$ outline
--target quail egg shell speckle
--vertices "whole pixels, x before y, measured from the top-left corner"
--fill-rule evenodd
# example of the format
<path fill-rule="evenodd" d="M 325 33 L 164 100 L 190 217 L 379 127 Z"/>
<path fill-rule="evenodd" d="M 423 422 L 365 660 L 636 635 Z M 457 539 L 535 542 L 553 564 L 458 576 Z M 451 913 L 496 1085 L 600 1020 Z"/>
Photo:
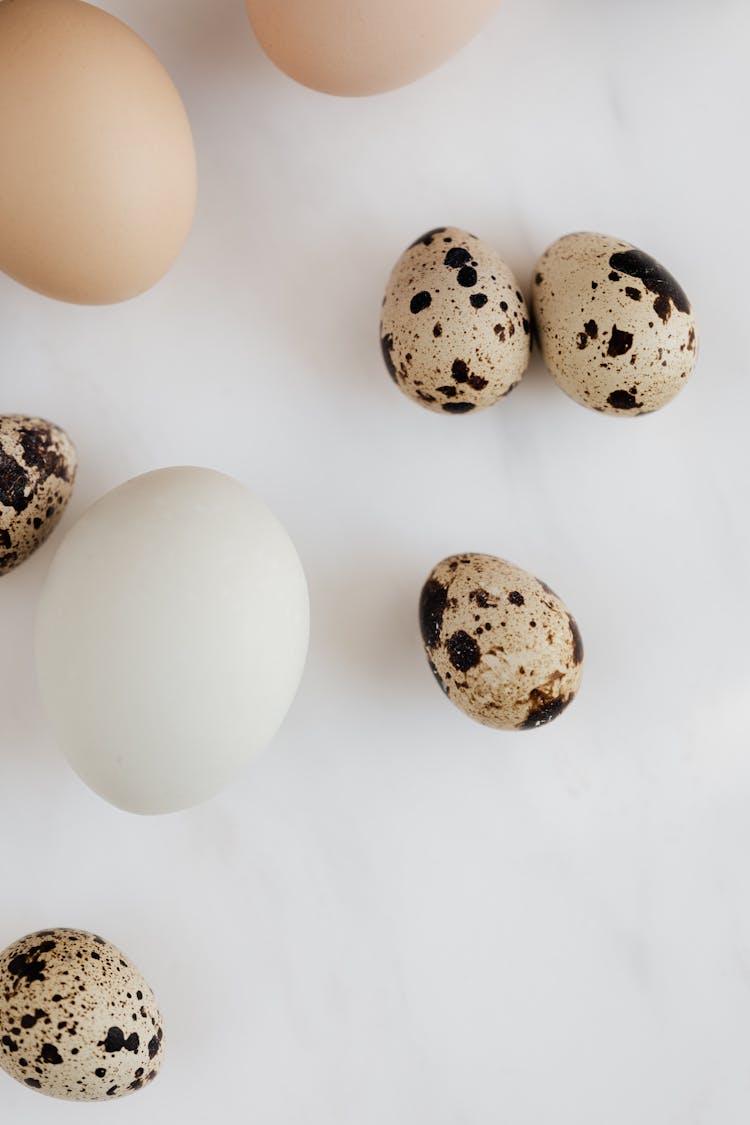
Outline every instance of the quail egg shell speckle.
<path fill-rule="evenodd" d="M 472 718 L 488 726 L 503 729 L 531 729 L 546 724 L 560 714 L 574 698 L 581 683 L 584 650 L 578 627 L 562 601 L 541 581 L 510 563 L 490 555 L 472 553 L 448 557 L 434 568 L 423 587 L 420 602 L 420 624 L 427 657 L 436 680 L 451 701 Z"/>
<path fill-rule="evenodd" d="M 451 414 L 462 414 L 494 404 L 517 385 L 528 365 L 530 350 L 530 317 L 517 280 L 499 255 L 473 235 L 453 226 L 431 230 L 410 246 L 396 263 L 388 282 L 381 315 L 381 345 L 387 369 L 397 386 L 413 400 L 431 410 Z"/>
<path fill-rule="evenodd" d="M 533 285 L 533 313 L 544 362 L 562 389 L 578 402 L 597 411 L 628 416 L 656 411 L 676 396 L 688 380 L 696 361 L 696 330 L 690 304 L 680 285 L 662 265 L 627 242 L 594 233 L 575 233 L 562 238 L 549 247 L 536 266 Z"/>
<path fill-rule="evenodd" d="M 112 1099 L 137 1091 L 157 1077 L 163 1054 L 162 1020 L 153 993 L 137 969 L 114 946 L 93 934 L 71 929 L 50 929 L 25 936 L 0 954 L 0 1062 L 8 1074 L 30 1088 L 60 1099 L 83 1101 Z"/>
<path fill-rule="evenodd" d="M 40 418 L 15 415 L 0 416 L 0 576 L 26 560 L 48 537 L 59 521 L 72 492 L 77 466 L 76 451 L 71 441 L 62 429 Z"/>

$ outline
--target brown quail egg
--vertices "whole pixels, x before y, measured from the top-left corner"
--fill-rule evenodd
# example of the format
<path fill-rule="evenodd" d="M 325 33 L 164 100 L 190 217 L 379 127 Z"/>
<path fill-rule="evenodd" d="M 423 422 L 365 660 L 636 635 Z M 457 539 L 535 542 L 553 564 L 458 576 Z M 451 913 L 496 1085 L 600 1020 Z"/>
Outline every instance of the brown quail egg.
<path fill-rule="evenodd" d="M 381 344 L 386 366 L 394 382 L 410 398 L 433 411 L 459 415 L 494 404 L 514 388 L 528 366 L 530 350 L 530 317 L 516 278 L 498 254 L 474 236 L 453 226 L 430 230 L 410 246 L 396 263 L 387 285 L 381 316 Z"/>
<path fill-rule="evenodd" d="M 113 1099 L 140 1089 L 156 1077 L 163 1054 L 162 1022 L 154 995 L 138 970 L 113 945 L 96 935 L 73 929 L 51 929 L 25 936 L 0 953 L 0 1064 L 11 1076 L 32 1089 L 60 1099 L 84 1101 Z"/>
<path fill-rule="evenodd" d="M 575 233 L 561 238 L 547 249 L 537 264 L 533 284 L 533 313 L 544 362 L 560 386 L 576 401 L 595 410 L 611 414 L 636 415 L 655 411 L 673 399 L 687 382 L 696 360 L 696 330 L 689 300 L 673 276 L 653 258 L 624 241 L 594 233 Z"/>
<path fill-rule="evenodd" d="M 491 555 L 471 553 L 447 557 L 434 568 L 422 588 L 419 611 L 422 636 L 431 670 L 447 697 L 469 716 L 486 725 L 502 729 L 528 729 L 542 726 L 558 716 L 576 696 L 582 678 L 583 646 L 577 624 L 561 600 L 544 583 L 513 564 Z"/>
<path fill-rule="evenodd" d="M 0 416 L 0 575 L 19 565 L 44 542 L 60 520 L 73 488 L 77 465 L 76 450 L 63 429 L 39 418 L 16 415 Z"/>

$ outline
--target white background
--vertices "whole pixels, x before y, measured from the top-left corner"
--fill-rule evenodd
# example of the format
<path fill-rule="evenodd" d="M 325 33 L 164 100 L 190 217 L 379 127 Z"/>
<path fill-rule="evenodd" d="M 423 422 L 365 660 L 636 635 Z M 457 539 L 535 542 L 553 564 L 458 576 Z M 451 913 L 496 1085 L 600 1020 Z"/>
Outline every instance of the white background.
<path fill-rule="evenodd" d="M 300 693 L 276 742 L 221 798 L 186 814 L 143 820 L 111 809 L 78 782 L 58 753 L 39 711 L 30 646 L 35 602 L 59 536 L 0 585 L 0 793 L 1 947 L 31 929 L 64 924 L 97 930 L 121 946 L 146 973 L 164 1008 L 169 1056 L 155 1086 L 120 1103 L 82 1107 L 47 1100 L 0 1076 L 0 1119 L 32 1125 L 114 1121 L 312 1125 L 746 1125 L 750 1112 L 750 633 L 747 423 L 750 414 L 747 131 L 749 14 L 743 0 L 506 0 L 492 25 L 453 61 L 409 89 L 368 100 L 336 100 L 301 89 L 270 66 L 252 37 L 241 0 L 122 0 L 106 4 L 153 44 L 181 88 L 194 128 L 200 175 L 199 213 L 187 248 L 170 275 L 149 294 L 119 307 L 86 310 L 50 302 L 0 277 L 1 410 L 42 414 L 65 426 L 78 445 L 81 472 L 65 526 L 105 491 L 133 474 L 173 463 L 205 464 L 234 474 L 266 499 L 291 531 L 309 576 L 314 621 L 309 662 Z M 403 247 L 428 227 L 463 225 L 500 250 L 526 286 L 538 254 L 564 232 L 597 229 L 639 244 L 673 270 L 696 306 L 702 350 L 694 380 L 664 412 L 638 419 L 600 417 L 566 399 L 536 361 L 509 400 L 477 416 L 441 417 L 419 409 L 394 389 L 380 360 L 377 314 L 387 273 Z M 415 606 L 422 579 L 441 556 L 468 549 L 500 554 L 540 575 L 564 596 L 582 628 L 588 658 L 581 697 L 560 720 L 534 733 L 504 734 L 475 725 L 441 697 L 421 653 Z"/>

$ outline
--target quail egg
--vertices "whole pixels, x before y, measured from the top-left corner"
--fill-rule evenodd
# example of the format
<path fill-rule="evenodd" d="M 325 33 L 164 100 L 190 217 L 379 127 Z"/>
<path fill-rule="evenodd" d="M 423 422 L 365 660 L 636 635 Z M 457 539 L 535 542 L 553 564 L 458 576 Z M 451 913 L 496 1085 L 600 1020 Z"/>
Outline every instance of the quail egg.
<path fill-rule="evenodd" d="M 0 415 L 0 576 L 26 560 L 48 537 L 59 521 L 72 492 L 77 466 L 76 450 L 66 433 L 58 427 L 40 418 L 17 415 Z"/>
<path fill-rule="evenodd" d="M 543 582 L 505 560 L 485 554 L 469 553 L 447 557 L 433 569 L 422 589 L 419 610 L 422 637 L 431 670 L 444 693 L 460 709 L 479 722 L 498 729 L 519 730 L 540 727 L 558 716 L 576 696 L 582 678 L 583 646 L 577 624 L 561 600 Z"/>
<path fill-rule="evenodd" d="M 163 1053 L 162 1021 L 154 995 L 140 973 L 117 948 L 97 935 L 74 929 L 57 928 L 34 933 L 19 940 L 0 953 L 0 1065 L 9 1075 L 30 1088 L 59 1099 L 82 1101 L 105 1100 L 127 1095 L 153 1081 L 160 1067 Z"/>
<path fill-rule="evenodd" d="M 696 361 L 696 329 L 690 303 L 681 286 L 667 270 L 647 254 L 624 241 L 594 233 L 576 233 L 563 237 L 549 247 L 537 264 L 533 282 L 533 313 L 543 359 L 559 386 L 578 402 L 600 412 L 626 416 L 653 412 L 671 401 L 687 382 Z"/>
<path fill-rule="evenodd" d="M 530 317 L 517 280 L 498 254 L 475 236 L 452 226 L 433 229 L 415 241 L 400 257 L 388 280 L 381 316 L 381 345 L 386 367 L 397 386 L 414 401 L 436 412 L 462 414 L 494 404 L 517 385 L 528 365 L 530 352 Z"/>

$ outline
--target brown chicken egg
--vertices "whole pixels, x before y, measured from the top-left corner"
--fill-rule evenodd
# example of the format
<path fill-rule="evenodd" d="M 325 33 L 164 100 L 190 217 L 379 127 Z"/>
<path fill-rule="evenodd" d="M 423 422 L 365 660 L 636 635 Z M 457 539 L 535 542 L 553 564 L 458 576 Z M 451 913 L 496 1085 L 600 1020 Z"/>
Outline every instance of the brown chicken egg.
<path fill-rule="evenodd" d="M 147 45 L 117 18 L 81 0 L 2 0 L 0 8 L 0 270 L 34 290 L 62 300 L 84 304 L 103 304 L 124 300 L 150 287 L 167 271 L 183 245 L 192 223 L 196 190 L 195 156 L 190 127 L 182 101 L 169 75 Z"/>
<path fill-rule="evenodd" d="M 247 0 L 247 10 L 254 30 L 266 54 L 284 72 L 305 86 L 330 94 L 356 96 L 383 92 L 406 84 L 436 68 L 468 42 L 482 28 L 500 4 L 495 0 L 358 0 Z"/>

